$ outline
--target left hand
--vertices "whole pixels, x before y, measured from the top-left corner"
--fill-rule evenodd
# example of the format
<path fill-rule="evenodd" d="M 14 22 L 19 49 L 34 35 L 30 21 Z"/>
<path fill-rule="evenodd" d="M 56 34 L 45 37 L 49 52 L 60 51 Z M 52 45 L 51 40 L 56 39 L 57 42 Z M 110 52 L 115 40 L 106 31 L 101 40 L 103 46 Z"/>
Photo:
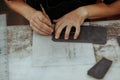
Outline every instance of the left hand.
<path fill-rule="evenodd" d="M 88 13 L 85 8 L 79 7 L 81 8 L 78 8 L 75 10 L 65 15 L 59 19 L 53 21 L 56 23 L 55 32 L 55 38 L 58 39 L 59 39 L 61 33 L 64 28 L 66 27 L 66 29 L 64 39 L 69 39 L 69 35 L 72 27 L 75 27 L 76 29 L 74 36 L 74 39 L 77 39 L 80 33 L 80 29 L 81 23 L 82 25 L 84 21 L 87 17 Z"/>

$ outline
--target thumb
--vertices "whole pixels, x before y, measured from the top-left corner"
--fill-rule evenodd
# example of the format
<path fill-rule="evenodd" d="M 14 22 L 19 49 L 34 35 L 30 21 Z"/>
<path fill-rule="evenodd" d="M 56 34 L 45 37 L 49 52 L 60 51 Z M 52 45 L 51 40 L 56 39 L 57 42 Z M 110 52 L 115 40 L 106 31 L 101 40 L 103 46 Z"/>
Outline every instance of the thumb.
<path fill-rule="evenodd" d="M 57 23 L 58 22 L 62 19 L 60 18 L 58 19 L 54 19 L 53 22 Z"/>

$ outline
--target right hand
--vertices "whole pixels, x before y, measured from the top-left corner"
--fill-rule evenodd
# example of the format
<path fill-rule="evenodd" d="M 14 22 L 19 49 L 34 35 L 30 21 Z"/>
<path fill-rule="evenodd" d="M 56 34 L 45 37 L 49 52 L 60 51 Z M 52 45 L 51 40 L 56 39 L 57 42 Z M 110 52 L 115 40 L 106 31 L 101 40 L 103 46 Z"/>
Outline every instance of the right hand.
<path fill-rule="evenodd" d="M 53 30 L 51 26 L 52 26 L 51 22 L 47 15 L 41 12 L 41 11 L 37 11 L 34 13 L 33 14 L 29 20 L 30 26 L 30 27 L 38 33 L 42 35 L 47 35 L 45 36 L 52 34 Z"/>

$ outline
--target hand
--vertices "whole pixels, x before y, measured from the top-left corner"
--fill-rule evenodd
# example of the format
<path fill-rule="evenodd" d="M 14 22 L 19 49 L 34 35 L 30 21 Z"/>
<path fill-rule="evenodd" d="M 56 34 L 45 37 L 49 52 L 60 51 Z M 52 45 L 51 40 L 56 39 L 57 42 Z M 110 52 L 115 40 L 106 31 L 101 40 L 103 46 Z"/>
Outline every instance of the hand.
<path fill-rule="evenodd" d="M 30 27 L 38 33 L 42 35 L 50 35 L 53 31 L 52 26 L 51 28 L 52 25 L 50 20 L 47 15 L 46 15 L 40 11 L 37 11 L 34 13 L 33 14 L 31 17 L 29 21 L 30 25 Z"/>
<path fill-rule="evenodd" d="M 74 36 L 74 39 L 77 39 L 80 33 L 80 29 L 81 23 L 82 25 L 84 21 L 87 17 L 88 13 L 85 8 L 81 8 L 83 7 L 79 8 L 65 15 L 59 19 L 58 20 L 54 20 L 55 24 L 56 22 L 55 33 L 55 38 L 58 39 L 59 39 L 59 37 L 63 29 L 66 27 L 66 29 L 64 39 L 69 39 L 69 35 L 72 27 L 75 27 L 76 29 Z"/>

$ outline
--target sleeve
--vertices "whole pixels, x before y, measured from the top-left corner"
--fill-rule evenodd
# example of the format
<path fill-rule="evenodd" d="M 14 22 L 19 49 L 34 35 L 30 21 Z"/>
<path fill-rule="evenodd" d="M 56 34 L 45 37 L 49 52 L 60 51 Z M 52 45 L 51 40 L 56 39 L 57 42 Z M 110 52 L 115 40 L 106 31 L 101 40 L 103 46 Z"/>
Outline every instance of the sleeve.
<path fill-rule="evenodd" d="M 26 0 L 26 3 L 32 7 L 38 10 L 41 10 L 40 5 L 41 1 L 40 3 L 40 0 Z"/>
<path fill-rule="evenodd" d="M 116 1 L 117 0 L 104 0 L 102 1 L 106 4 L 110 4 Z"/>

